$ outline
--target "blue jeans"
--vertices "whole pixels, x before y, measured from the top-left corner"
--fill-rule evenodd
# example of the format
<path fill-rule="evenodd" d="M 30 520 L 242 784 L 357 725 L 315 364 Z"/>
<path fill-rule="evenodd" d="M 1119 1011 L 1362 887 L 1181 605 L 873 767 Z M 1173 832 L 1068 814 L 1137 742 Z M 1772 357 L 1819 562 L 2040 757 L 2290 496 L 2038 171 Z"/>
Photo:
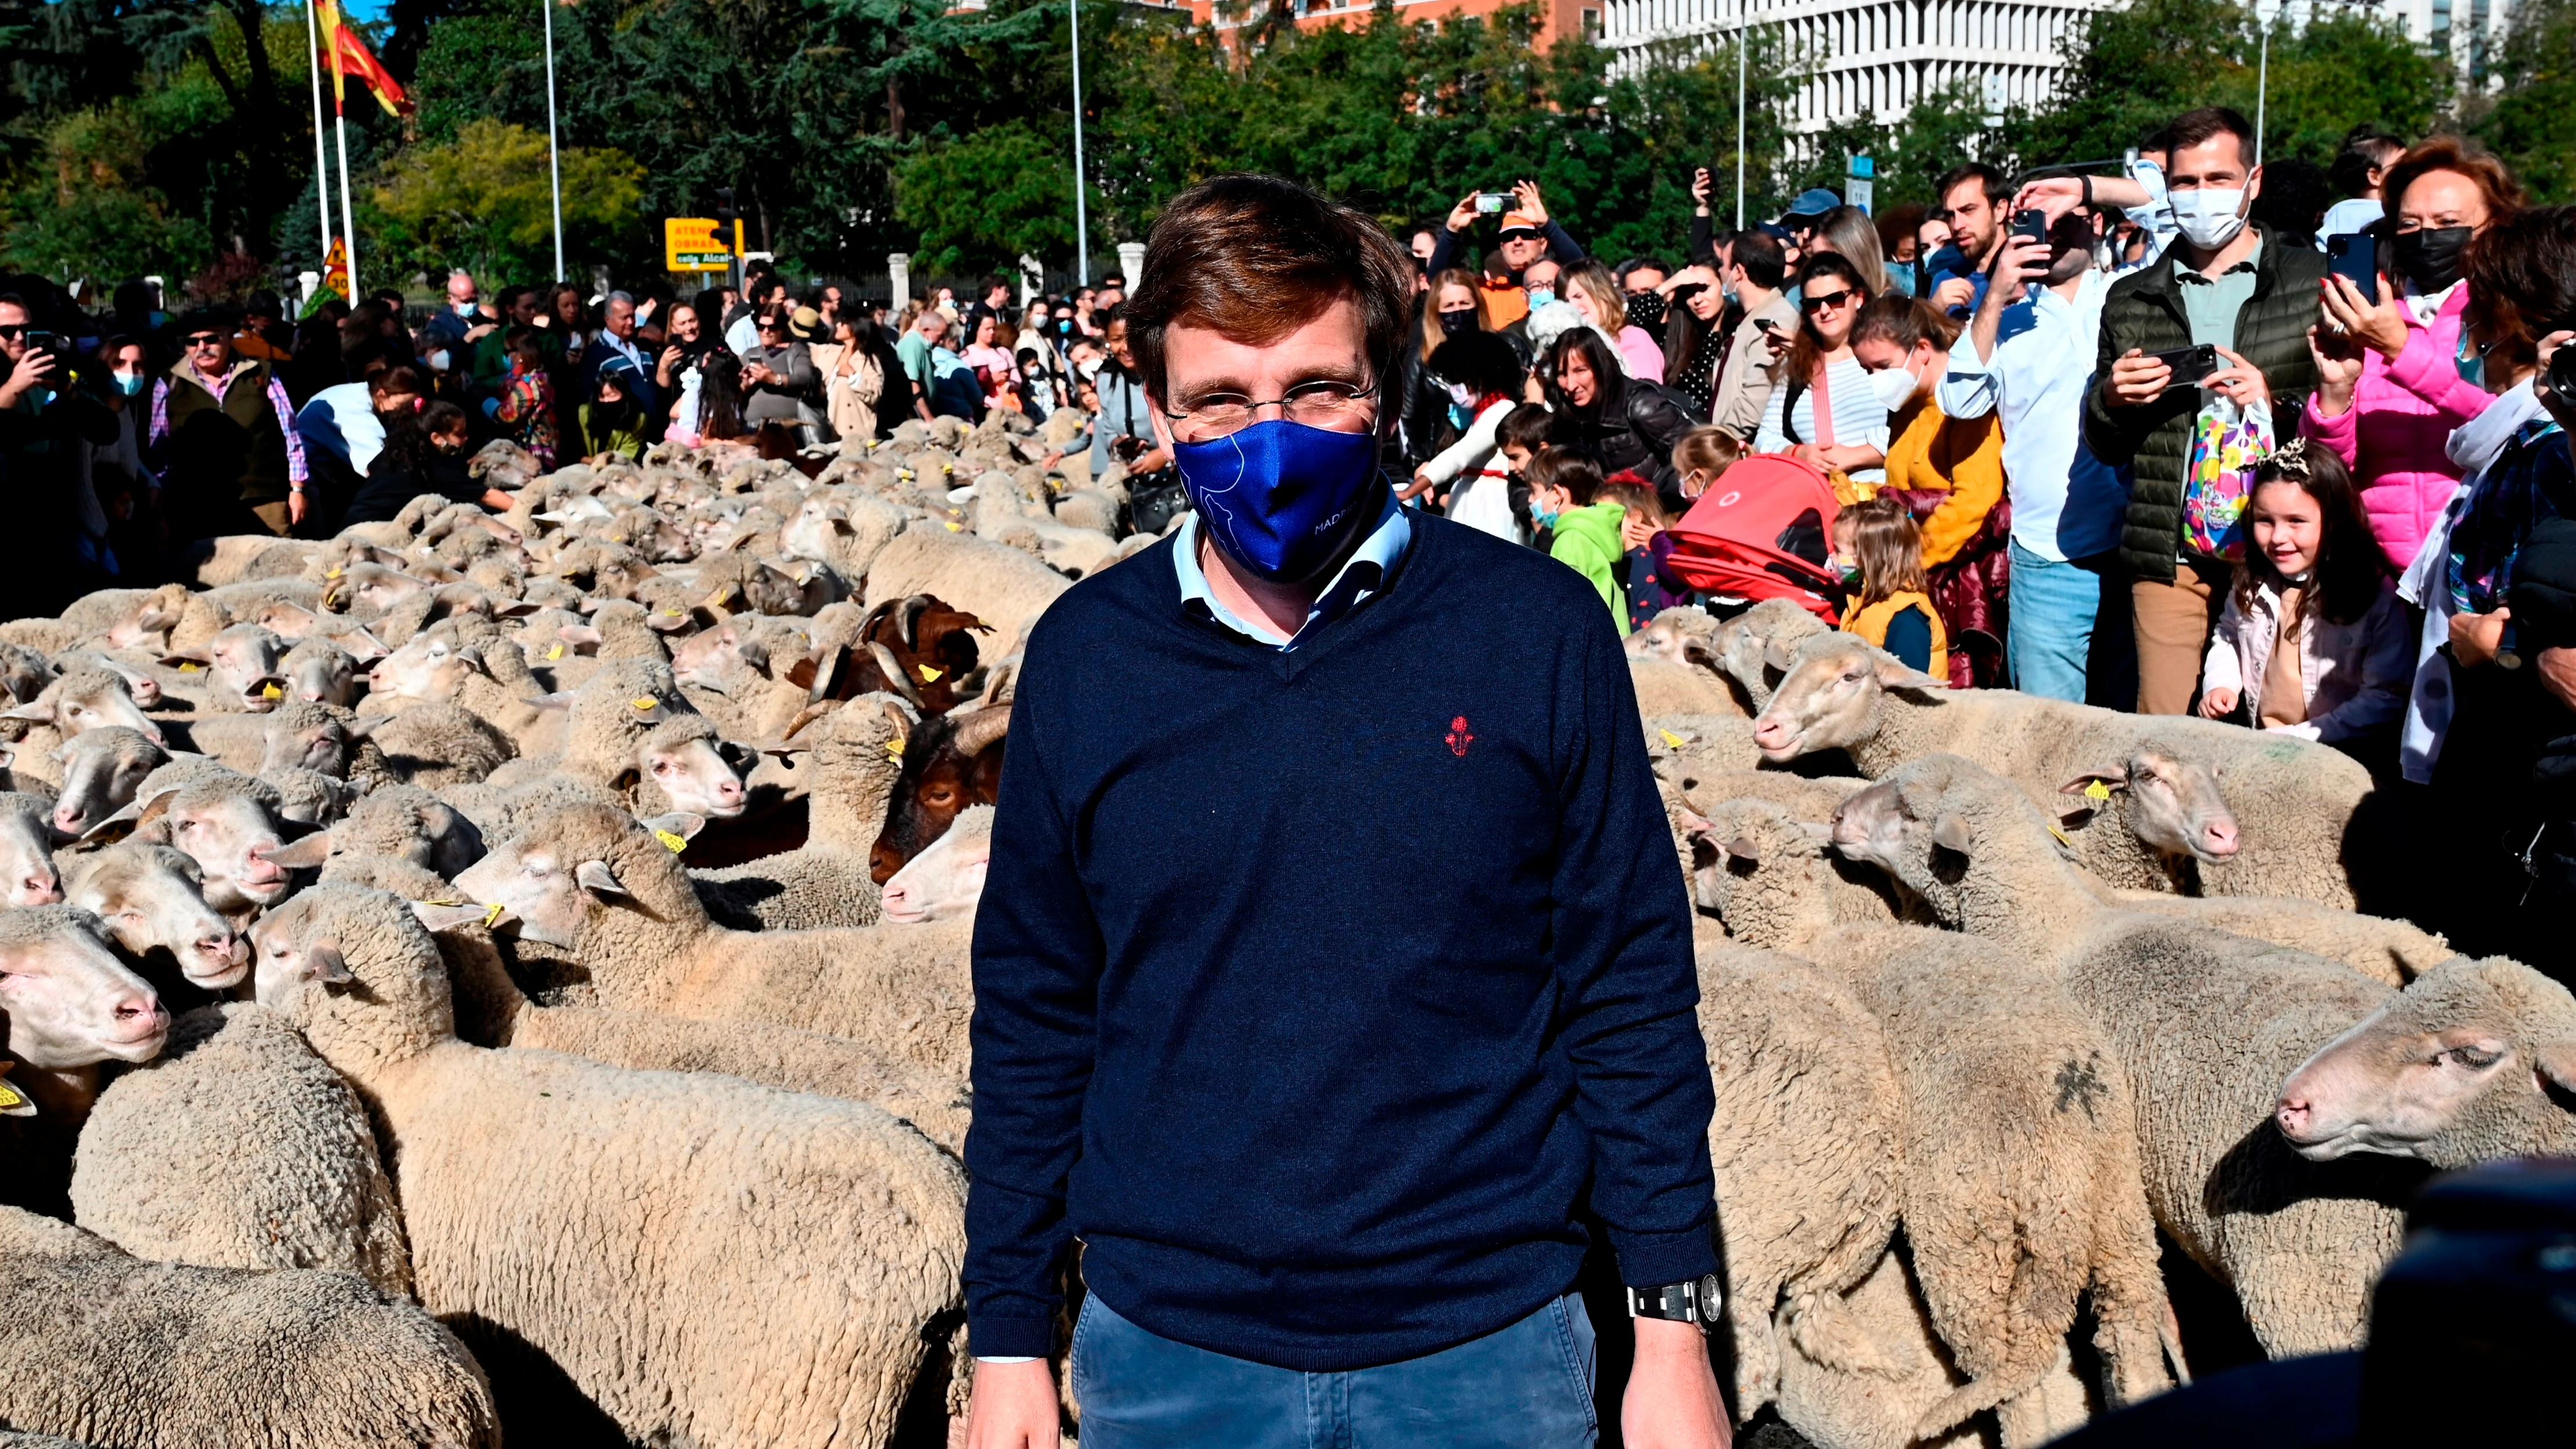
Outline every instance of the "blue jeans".
<path fill-rule="evenodd" d="M 1590 1449 L 1598 1434 L 1593 1410 L 1594 1334 L 1579 1296 L 1568 1292 L 1513 1324 L 1455 1347 L 1411 1360 L 1353 1371 L 1309 1373 L 1263 1365 L 1164 1339 L 1122 1318 L 1094 1295 L 1086 1300 L 1073 1338 L 1070 1375 L 1084 1449 L 1411 1449 Z"/>
<path fill-rule="evenodd" d="M 2116 551 L 2068 562 L 2044 559 L 2015 542 L 2010 545 L 2007 647 L 2007 665 L 2013 687 L 2027 693 L 2081 703 L 2088 701 L 2126 710 L 2134 705 L 2133 641 L 2125 620 L 2126 585 L 2115 578 L 2106 587 L 2105 576 L 2117 571 Z M 2113 617 L 2103 618 L 2107 601 Z"/>

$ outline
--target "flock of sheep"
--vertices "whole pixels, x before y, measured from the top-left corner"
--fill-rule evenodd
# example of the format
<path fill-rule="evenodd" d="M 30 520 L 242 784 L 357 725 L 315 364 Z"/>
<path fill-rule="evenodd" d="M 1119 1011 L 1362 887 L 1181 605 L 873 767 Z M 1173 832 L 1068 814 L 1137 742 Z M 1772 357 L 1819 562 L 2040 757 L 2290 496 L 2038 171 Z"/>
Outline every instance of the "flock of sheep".
<path fill-rule="evenodd" d="M 1122 486 L 1059 456 L 1080 419 L 908 424 L 889 441 L 787 460 L 723 446 L 538 474 L 527 455 L 495 443 L 473 467 L 518 500 L 503 516 L 430 497 L 327 542 L 219 539 L 192 586 L 94 593 L 58 617 L 0 624 L 8 793 L 0 793 L 0 1201 L 0 1444 L 309 1449 L 619 1440 L 738 1449 L 937 1440 L 964 1404 L 962 1143 L 969 1121 L 970 951 L 1020 643 L 1057 593 L 1154 541 L 1118 535 Z M 1824 1449 L 2044 1438 L 2188 1373 L 2157 1263 L 2159 1228 L 2233 1289 L 2266 1349 L 2283 1355 L 2351 1345 L 2411 1184 L 2434 1167 L 2576 1146 L 2559 1093 L 2576 1086 L 2576 1000 L 2521 965 L 2454 958 L 2436 936 L 2354 912 L 2345 856 L 2370 781 L 2333 751 L 2190 720 L 2145 720 L 2002 693 L 1952 693 L 1796 611 L 1765 605 L 1728 621 L 1672 610 L 1631 641 L 1643 726 L 1694 898 L 1739 1416 L 1767 1406 Z M 1783 766 L 1838 751 L 1862 779 Z M 2095 1327 L 2090 1358 L 2069 1351 L 2081 1307 Z"/>

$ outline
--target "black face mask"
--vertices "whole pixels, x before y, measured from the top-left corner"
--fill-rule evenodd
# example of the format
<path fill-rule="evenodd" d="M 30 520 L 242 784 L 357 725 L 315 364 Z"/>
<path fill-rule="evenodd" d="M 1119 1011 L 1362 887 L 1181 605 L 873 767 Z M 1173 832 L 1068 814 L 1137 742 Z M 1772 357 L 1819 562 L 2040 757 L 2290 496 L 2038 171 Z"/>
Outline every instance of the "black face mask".
<path fill-rule="evenodd" d="M 1478 330 L 1477 313 L 1473 307 L 1438 312 L 1439 324 L 1445 337 L 1454 337 Z"/>
<path fill-rule="evenodd" d="M 2451 227 L 2398 233 L 2393 240 L 2394 263 L 2401 274 L 2424 294 L 2439 292 L 2457 282 L 2462 274 L 2463 251 L 2473 232 L 2469 227 Z"/>
<path fill-rule="evenodd" d="M 1661 294 L 1650 292 L 1628 294 L 1624 299 L 1627 316 L 1629 321 L 1651 332 L 1660 328 L 1667 317 L 1667 300 Z"/>

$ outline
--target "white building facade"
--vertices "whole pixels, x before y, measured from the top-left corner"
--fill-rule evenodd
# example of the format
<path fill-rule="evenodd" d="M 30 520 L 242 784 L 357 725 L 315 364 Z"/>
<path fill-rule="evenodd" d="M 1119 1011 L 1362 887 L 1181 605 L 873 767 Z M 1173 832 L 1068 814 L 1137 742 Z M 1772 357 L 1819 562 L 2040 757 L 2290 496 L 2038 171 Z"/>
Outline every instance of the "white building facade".
<path fill-rule="evenodd" d="M 1619 54 L 1623 70 L 1649 64 L 1658 44 L 1678 43 L 1685 50 L 1729 48 L 1744 27 L 1770 28 L 1785 55 L 1812 59 L 1814 70 L 1792 103 L 1791 129 L 1810 132 L 1836 121 L 1864 119 L 1892 122 L 1926 97 L 1965 81 L 1989 113 L 2044 103 L 2056 86 L 2063 48 L 2090 11 L 2117 7 L 2098 0 L 1602 0 L 1601 41 Z M 2402 23 L 2411 38 L 2447 43 L 2465 81 L 2482 51 L 2478 40 L 2500 37 L 2510 0 L 2367 0 L 2356 8 L 2379 10 Z M 2324 9 L 2332 0 L 2289 0 L 2294 24 Z M 2257 11 L 2269 19 L 2282 0 L 2265 0 Z"/>

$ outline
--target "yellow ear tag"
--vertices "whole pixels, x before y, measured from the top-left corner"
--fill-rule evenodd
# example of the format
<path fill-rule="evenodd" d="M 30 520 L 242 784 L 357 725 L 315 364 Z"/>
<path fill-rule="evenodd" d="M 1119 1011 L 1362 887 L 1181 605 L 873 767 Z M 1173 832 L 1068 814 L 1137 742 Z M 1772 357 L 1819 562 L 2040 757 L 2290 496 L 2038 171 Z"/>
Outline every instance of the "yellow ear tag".
<path fill-rule="evenodd" d="M 666 848 L 675 853 L 683 852 L 689 843 L 685 837 L 673 831 L 656 829 L 655 836 Z"/>
<path fill-rule="evenodd" d="M 2112 792 L 2104 781 L 2097 779 L 2088 783 L 2082 794 L 2098 803 L 2108 801 Z"/>
<path fill-rule="evenodd" d="M 565 652 L 565 645 L 558 643 L 550 647 L 545 657 L 549 662 L 559 660 Z"/>
<path fill-rule="evenodd" d="M 495 924 L 506 908 L 504 904 L 499 902 L 488 903 L 483 919 L 483 923 L 488 929 Z"/>
<path fill-rule="evenodd" d="M 342 576 L 342 569 L 336 566 L 326 570 L 325 579 L 336 580 Z"/>
<path fill-rule="evenodd" d="M 262 695 L 266 700 L 274 701 L 281 699 L 283 695 L 283 689 L 274 682 L 263 686 Z"/>
<path fill-rule="evenodd" d="M 326 609 L 335 607 L 339 596 L 336 586 L 325 592 L 322 602 Z"/>
<path fill-rule="evenodd" d="M 198 671 L 201 666 L 193 662 L 182 662 L 179 666 L 181 673 L 192 673 Z"/>
<path fill-rule="evenodd" d="M 2072 848 L 2072 840 L 2056 822 L 2048 822 L 2047 827 L 2051 835 L 2062 845 Z"/>
<path fill-rule="evenodd" d="M 450 899 L 433 899 L 422 902 L 424 904 L 441 907 L 456 907 L 464 904 L 462 900 Z"/>
<path fill-rule="evenodd" d="M 658 703 L 655 699 L 647 697 L 639 697 L 630 700 L 630 705 L 640 712 L 648 712 L 655 708 Z"/>
<path fill-rule="evenodd" d="M 947 531 L 954 533 L 962 531 L 961 526 L 958 522 L 952 521 L 947 521 L 944 525 Z"/>
<path fill-rule="evenodd" d="M 1676 751 L 1681 750 L 1687 743 L 1682 737 L 1667 729 L 1659 729 L 1658 733 L 1667 748 Z"/>
<path fill-rule="evenodd" d="M 927 665 L 919 665 L 917 667 L 924 683 L 935 682 L 943 676 L 944 671 Z"/>
<path fill-rule="evenodd" d="M 29 1105 L 29 1100 L 24 1094 L 5 1082 L 0 1082 L 0 1111 L 7 1111 Z"/>
<path fill-rule="evenodd" d="M 897 739 L 888 742 L 885 748 L 889 759 L 899 763 L 903 759 L 904 747 L 904 741 Z"/>

